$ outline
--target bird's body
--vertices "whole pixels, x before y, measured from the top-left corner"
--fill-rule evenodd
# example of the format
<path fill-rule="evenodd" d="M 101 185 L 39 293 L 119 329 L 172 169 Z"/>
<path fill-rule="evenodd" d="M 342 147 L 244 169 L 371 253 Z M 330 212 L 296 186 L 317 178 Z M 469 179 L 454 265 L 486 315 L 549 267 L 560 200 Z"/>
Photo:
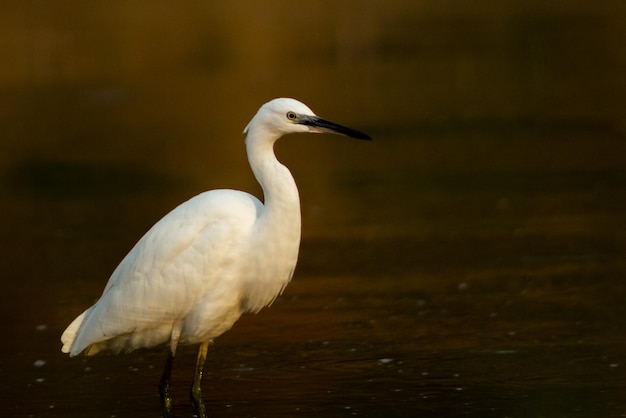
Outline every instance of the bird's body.
<path fill-rule="evenodd" d="M 180 205 L 152 227 L 121 262 L 111 277 L 99 301 L 71 324 L 65 334 L 72 343 L 69 353 L 75 355 L 87 349 L 86 354 L 94 354 L 102 350 L 117 352 L 150 347 L 169 342 L 175 347 L 177 343 L 193 344 L 211 340 L 230 328 L 243 312 L 255 312 L 271 303 L 289 281 L 297 260 L 300 232 L 299 204 L 292 203 L 292 216 L 279 219 L 281 226 L 262 217 L 267 213 L 258 199 L 246 193 L 232 190 L 213 190 L 199 195 Z M 286 236 L 279 235 L 280 230 L 292 232 Z M 247 263 L 236 262 L 243 258 Z"/>
<path fill-rule="evenodd" d="M 300 132 L 332 131 L 369 140 L 365 134 L 317 118 L 307 106 L 292 99 L 275 99 L 262 107 L 246 128 L 246 149 L 251 167 L 263 190 L 264 203 L 248 193 L 232 190 L 215 190 L 202 193 L 177 207 L 159 221 L 144 235 L 113 272 L 99 300 L 74 320 L 62 334 L 63 350 L 73 356 L 85 352 L 88 356 L 104 350 L 116 353 L 170 343 L 172 359 L 178 344 L 202 344 L 205 356 L 207 343 L 232 327 L 243 312 L 255 312 L 268 305 L 280 294 L 293 275 L 299 250 L 301 227 L 299 194 L 290 171 L 276 159 L 273 150 L 274 142 L 285 133 Z M 170 359 L 163 380 L 164 415 L 168 416 L 169 378 Z M 197 371 L 194 386 L 199 391 L 199 377 Z"/>

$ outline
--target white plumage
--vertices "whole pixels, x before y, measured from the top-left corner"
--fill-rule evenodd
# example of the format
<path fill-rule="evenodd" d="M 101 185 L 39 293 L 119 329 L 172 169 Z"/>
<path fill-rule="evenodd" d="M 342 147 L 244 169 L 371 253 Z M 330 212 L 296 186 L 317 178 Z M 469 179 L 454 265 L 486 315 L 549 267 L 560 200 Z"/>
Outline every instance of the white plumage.
<path fill-rule="evenodd" d="M 246 128 L 246 147 L 249 163 L 263 190 L 265 204 L 248 193 L 232 190 L 213 190 L 201 194 L 180 205 L 160 220 L 144 235 L 113 272 L 99 300 L 75 319 L 62 334 L 62 351 L 74 356 L 82 352 L 89 355 L 105 350 L 115 353 L 170 343 L 171 353 L 161 384 L 164 415 L 169 417 L 169 369 L 178 344 L 202 344 L 194 384 L 198 392 L 192 394 L 199 416 L 205 416 L 198 390 L 207 343 L 230 328 L 243 312 L 255 312 L 268 305 L 280 294 L 293 275 L 299 250 L 301 225 L 299 194 L 290 171 L 276 159 L 273 150 L 274 142 L 284 134 L 299 132 L 334 132 L 368 140 L 368 135 L 319 118 L 305 105 L 293 99 L 273 99 L 262 106 Z"/>

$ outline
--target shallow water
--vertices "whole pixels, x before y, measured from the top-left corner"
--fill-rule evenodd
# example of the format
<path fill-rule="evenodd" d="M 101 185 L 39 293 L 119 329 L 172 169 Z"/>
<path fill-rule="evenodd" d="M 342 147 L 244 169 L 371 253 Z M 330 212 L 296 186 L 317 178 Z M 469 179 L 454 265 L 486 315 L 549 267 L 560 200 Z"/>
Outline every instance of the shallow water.
<path fill-rule="evenodd" d="M 369 143 L 328 136 L 285 138 L 276 151 L 296 177 L 302 197 L 303 239 L 298 269 L 291 284 L 271 308 L 244 317 L 210 348 L 203 388 L 211 417 L 320 416 L 620 417 L 626 414 L 625 263 L 626 163 L 623 23 L 613 8 L 572 3 L 563 6 L 474 4 L 470 10 L 441 4 L 392 2 L 359 4 L 345 2 L 311 5 L 306 16 L 287 8 L 267 9 L 258 17 L 251 9 L 207 3 L 177 8 L 121 3 L 99 11 L 70 1 L 68 9 L 3 5 L 1 53 L 15 64 L 1 69 L 0 224 L 0 293 L 6 340 L 0 347 L 1 389 L 0 417 L 159 417 L 158 385 L 166 348 L 123 355 L 70 358 L 60 352 L 60 334 L 70 321 L 97 298 L 115 265 L 147 228 L 177 204 L 207 188 L 228 187 L 260 192 L 246 165 L 241 130 L 261 103 L 279 94 L 299 97 L 323 116 L 368 132 L 376 139 Z M 182 347 L 177 357 L 173 377 L 175 417 L 194 416 L 188 399 L 196 347 Z"/>

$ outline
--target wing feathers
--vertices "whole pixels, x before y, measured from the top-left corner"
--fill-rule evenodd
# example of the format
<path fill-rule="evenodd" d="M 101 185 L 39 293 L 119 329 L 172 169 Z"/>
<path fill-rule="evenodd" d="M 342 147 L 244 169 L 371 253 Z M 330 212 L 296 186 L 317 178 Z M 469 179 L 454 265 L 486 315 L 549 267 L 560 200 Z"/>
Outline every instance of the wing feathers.
<path fill-rule="evenodd" d="M 75 356 L 84 350 L 89 355 L 104 349 L 115 351 L 132 350 L 136 348 L 154 346 L 168 341 L 172 336 L 174 324 L 183 320 L 199 299 L 215 285 L 217 279 L 238 255 L 237 251 L 246 238 L 256 218 L 260 203 L 257 199 L 243 192 L 219 190 L 204 193 L 179 206 L 163 218 L 148 231 L 115 269 L 100 299 L 71 323 L 62 335 L 63 351 Z"/>

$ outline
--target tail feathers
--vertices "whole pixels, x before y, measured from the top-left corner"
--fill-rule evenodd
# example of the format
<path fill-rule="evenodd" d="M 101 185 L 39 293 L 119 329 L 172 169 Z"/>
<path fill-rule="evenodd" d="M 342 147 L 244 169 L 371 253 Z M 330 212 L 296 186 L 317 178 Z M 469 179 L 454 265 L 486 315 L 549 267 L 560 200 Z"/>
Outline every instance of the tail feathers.
<path fill-rule="evenodd" d="M 117 331 L 103 332 L 107 327 L 100 324 L 94 328 L 93 318 L 90 314 L 93 306 L 75 318 L 62 334 L 61 339 L 62 345 L 61 352 L 68 353 L 71 357 L 79 355 L 82 351 L 86 356 L 91 356 L 102 351 L 106 351 L 115 354 L 132 351 L 138 348 L 150 348 L 173 340 L 177 342 L 180 335 L 180 329 L 174 331 L 172 322 L 161 323 L 154 326 L 141 329 L 129 329 L 127 325 L 118 327 Z M 171 350 L 176 350 L 174 342 Z"/>
<path fill-rule="evenodd" d="M 76 351 L 71 349 L 76 338 L 77 333 L 83 321 L 87 311 L 85 311 L 72 321 L 72 322 L 66 329 L 63 333 L 61 337 L 61 341 L 63 345 L 61 349 L 62 353 L 70 353 L 70 356 L 74 356 L 79 354 L 81 352 L 74 352 Z"/>

